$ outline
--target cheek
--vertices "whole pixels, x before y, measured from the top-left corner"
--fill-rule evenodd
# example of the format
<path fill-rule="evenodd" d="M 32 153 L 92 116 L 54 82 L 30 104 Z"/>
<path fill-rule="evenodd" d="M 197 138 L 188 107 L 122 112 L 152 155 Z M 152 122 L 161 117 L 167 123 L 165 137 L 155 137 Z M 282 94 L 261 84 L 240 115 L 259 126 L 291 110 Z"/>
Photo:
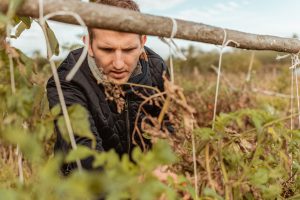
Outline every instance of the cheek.
<path fill-rule="evenodd" d="M 95 60 L 97 67 L 105 73 L 106 72 L 106 68 L 103 66 L 105 66 L 102 62 L 102 60 L 100 60 L 95 57 Z"/>
<path fill-rule="evenodd" d="M 130 70 L 133 70 L 136 66 L 138 62 L 140 55 L 140 53 L 138 52 L 134 53 L 136 54 L 131 54 L 131 56 L 128 56 L 127 60 L 126 58 L 127 62 L 127 66 L 130 67 Z"/>
<path fill-rule="evenodd" d="M 101 68 L 103 68 L 101 69 L 105 72 L 109 70 L 110 63 L 110 59 L 109 56 L 102 55 L 101 53 L 96 53 L 95 51 L 95 61 L 98 67 Z"/>

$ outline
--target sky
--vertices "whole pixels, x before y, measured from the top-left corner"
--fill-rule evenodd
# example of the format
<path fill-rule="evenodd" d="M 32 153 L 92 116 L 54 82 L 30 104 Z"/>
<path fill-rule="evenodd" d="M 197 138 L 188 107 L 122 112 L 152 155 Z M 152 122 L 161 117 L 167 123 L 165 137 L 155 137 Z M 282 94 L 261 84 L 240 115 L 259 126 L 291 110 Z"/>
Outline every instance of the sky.
<path fill-rule="evenodd" d="M 210 0 L 140 0 L 136 0 L 140 7 L 143 13 L 158 15 L 198 22 L 219 27 L 257 34 L 264 34 L 285 37 L 291 37 L 294 33 L 300 35 L 300 1 L 298 0 Z M 30 56 L 36 51 L 40 51 L 45 57 L 46 53 L 46 47 L 42 32 L 37 24 L 33 24 L 31 29 L 26 31 L 17 39 L 12 39 L 12 44 Z M 81 39 L 77 36 L 84 34 L 86 31 L 80 27 L 56 22 L 50 22 L 50 26 L 53 30 L 57 37 L 60 45 L 82 44 Z M 147 46 L 153 49 L 163 57 L 168 57 L 168 47 L 155 37 L 148 37 Z M 217 48 L 215 45 L 210 45 L 197 42 L 191 42 L 183 40 L 174 40 L 181 47 L 185 47 L 192 45 L 205 50 L 211 50 Z M 68 52 L 62 50 L 59 58 L 65 57 Z"/>

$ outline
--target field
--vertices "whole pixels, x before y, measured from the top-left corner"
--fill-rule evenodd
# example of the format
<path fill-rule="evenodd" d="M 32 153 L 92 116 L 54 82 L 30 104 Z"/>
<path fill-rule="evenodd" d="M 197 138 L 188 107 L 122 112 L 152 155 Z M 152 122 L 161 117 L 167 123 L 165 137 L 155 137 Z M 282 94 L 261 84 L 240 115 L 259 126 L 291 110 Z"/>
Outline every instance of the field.
<path fill-rule="evenodd" d="M 104 196 L 108 200 L 123 199 L 227 199 L 300 199 L 300 181 L 299 177 L 300 159 L 299 147 L 300 143 L 298 99 L 297 94 L 297 75 L 292 78 L 291 61 L 289 57 L 279 61 L 276 60 L 277 52 L 253 52 L 241 50 L 229 50 L 224 53 L 220 88 L 216 110 L 217 118 L 213 121 L 217 71 L 219 52 L 205 52 L 191 46 L 183 51 L 187 58 L 186 62 L 175 57 L 174 63 L 175 75 L 175 84 L 165 80 L 165 96 L 153 97 L 153 102 L 163 107 L 158 118 L 150 118 L 155 126 L 145 126 L 141 134 L 152 139 L 153 147 L 148 153 L 135 148 L 132 156 L 135 163 L 131 162 L 127 154 L 120 159 L 114 151 L 100 153 L 92 149 L 81 146 L 65 155 L 53 154 L 53 145 L 55 140 L 54 121 L 58 120 L 59 128 L 64 132 L 66 126 L 59 106 L 49 110 L 45 90 L 45 84 L 52 73 L 50 64 L 58 66 L 59 62 L 55 62 L 38 56 L 29 59 L 20 51 L 11 47 L 5 40 L 4 22 L 0 34 L 0 95 L 1 99 L 0 104 L 0 195 L 1 199 L 98 199 Z M 72 127 L 77 134 L 95 140 L 90 131 L 86 110 L 77 104 L 68 108 Z M 61 175 L 59 169 L 62 163 L 73 163 L 89 156 L 95 156 L 94 167 L 103 167 L 102 171 L 84 171 L 76 170 L 67 177 Z M 160 118 L 167 115 L 176 130 L 171 136 L 162 125 Z M 53 33 L 47 25 L 45 31 L 50 39 L 49 45 L 54 53 L 58 46 Z M 14 23 L 21 23 L 23 31 L 28 25 L 28 20 L 17 18 Z M 290 84 L 293 78 L 295 84 Z"/>

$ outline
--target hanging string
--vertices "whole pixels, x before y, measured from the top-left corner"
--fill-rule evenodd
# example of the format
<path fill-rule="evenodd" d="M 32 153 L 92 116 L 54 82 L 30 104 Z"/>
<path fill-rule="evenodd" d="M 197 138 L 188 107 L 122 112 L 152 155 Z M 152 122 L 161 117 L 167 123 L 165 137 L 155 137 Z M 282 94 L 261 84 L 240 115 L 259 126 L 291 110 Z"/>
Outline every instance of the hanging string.
<path fill-rule="evenodd" d="M 282 56 L 278 55 L 276 58 L 276 60 L 281 60 L 286 58 L 291 57 L 291 67 L 288 69 L 291 69 L 291 86 L 290 103 L 291 115 L 293 115 L 295 113 L 294 108 L 294 98 L 298 99 L 297 100 L 297 106 L 298 112 L 300 111 L 299 88 L 297 74 L 297 67 L 298 65 L 299 67 L 300 63 L 299 57 L 300 51 L 296 54 L 292 54 L 294 55 L 288 54 Z M 292 116 L 290 123 L 290 127 L 292 131 L 294 128 L 293 117 Z M 298 123 L 300 128 L 300 115 L 298 118 Z M 296 85 L 296 98 L 294 94 L 295 92 L 295 83 Z"/>
<path fill-rule="evenodd" d="M 293 116 L 294 112 L 294 104 L 293 106 L 294 98 L 294 76 L 295 70 L 293 69 L 291 69 L 291 95 L 290 100 L 291 112 L 291 116 Z M 293 130 L 293 117 L 291 117 L 290 125 L 290 129 Z"/>
<path fill-rule="evenodd" d="M 297 100 L 297 109 L 299 113 L 300 111 L 300 101 L 299 96 L 300 98 L 299 89 L 298 78 L 297 71 L 299 64 L 300 66 L 300 61 L 299 57 L 300 51 L 299 53 L 291 55 L 287 54 L 288 55 L 279 56 L 278 55 L 276 59 L 279 60 L 284 59 L 288 57 L 291 57 L 292 63 L 291 67 L 288 69 L 291 69 L 291 96 L 290 94 L 291 103 L 290 101 L 291 107 L 291 115 L 293 115 L 294 111 L 294 104 L 293 100 L 295 97 Z M 291 123 L 290 125 L 292 131 L 294 129 L 293 124 L 293 118 L 291 118 Z M 300 127 L 300 114 L 298 117 L 298 127 Z M 296 97 L 294 95 L 295 91 L 295 84 L 296 86 Z"/>
<path fill-rule="evenodd" d="M 67 129 L 71 143 L 71 145 L 72 149 L 76 150 L 77 149 L 77 145 L 75 139 L 74 133 L 72 127 L 70 118 L 67 109 L 62 89 L 57 71 L 55 64 L 53 60 L 51 60 L 53 54 L 51 49 L 50 46 L 49 39 L 46 32 L 45 27 L 45 22 L 43 10 L 44 3 L 43 0 L 39 0 L 39 22 L 42 28 L 46 40 L 47 48 L 47 53 L 50 64 L 57 90 L 59 99 Z M 82 167 L 81 163 L 79 159 L 77 159 L 76 162 L 79 171 L 82 171 Z M 47 15 L 50 16 L 52 15 Z"/>
<path fill-rule="evenodd" d="M 85 31 L 84 36 L 85 34 L 86 38 L 84 42 L 85 46 L 84 44 L 83 50 L 78 60 L 74 66 L 66 77 L 67 82 L 68 81 L 71 81 L 81 66 L 84 61 L 86 57 L 88 52 L 89 41 L 89 35 L 87 32 L 87 27 L 85 23 L 81 17 L 76 13 L 68 11 L 58 11 L 49 14 L 44 17 L 44 19 L 48 20 L 49 19 L 56 16 L 64 16 L 68 15 L 74 17 L 81 26 L 84 27 Z"/>
<path fill-rule="evenodd" d="M 296 96 L 297 100 L 298 114 L 300 110 L 299 89 L 298 78 L 297 66 L 298 67 L 300 63 L 299 56 L 300 51 L 298 54 L 292 55 L 291 60 L 292 58 L 292 65 L 290 68 L 292 71 L 292 80 L 291 97 L 291 115 L 293 115 L 294 111 L 293 101 L 294 93 L 294 79 L 295 77 L 296 87 Z M 290 175 L 292 178 L 293 174 L 293 156 L 294 155 L 290 154 L 291 165 L 290 168 Z M 298 115 L 298 129 L 300 126 L 300 115 Z M 293 116 L 291 119 L 291 130 L 293 130 Z M 290 136 L 292 141 L 293 137 L 292 133 L 291 132 L 291 134 Z"/>
<path fill-rule="evenodd" d="M 7 45 L 8 43 L 7 50 L 7 51 L 9 59 L 10 74 L 11 88 L 12 93 L 15 94 L 16 92 L 15 80 L 14 73 L 13 58 L 12 53 L 10 47 L 11 49 L 11 40 L 10 36 L 12 27 L 10 23 L 8 23 L 6 29 L 6 36 L 7 34 L 6 41 Z"/>
<path fill-rule="evenodd" d="M 173 60 L 173 56 L 174 54 L 179 58 L 183 60 L 186 60 L 186 58 L 184 54 L 182 52 L 178 46 L 174 41 L 174 37 L 176 36 L 178 29 L 177 21 L 173 18 L 169 18 L 172 20 L 172 30 L 170 36 L 170 37 L 167 41 L 167 39 L 163 37 L 159 37 L 159 39 L 163 42 L 168 45 L 169 49 L 169 53 L 170 57 L 169 56 L 170 62 L 170 67 L 169 65 L 170 71 L 169 69 L 170 75 L 170 79 L 173 84 L 174 82 L 174 71 Z"/>
<path fill-rule="evenodd" d="M 227 47 L 230 43 L 234 43 L 237 47 L 240 44 L 232 40 L 227 40 L 227 33 L 226 29 L 223 29 L 224 33 L 224 37 L 222 45 L 220 48 L 219 62 L 218 67 L 217 80 L 215 96 L 214 107 L 213 118 L 212 127 L 213 131 L 215 126 L 216 115 L 218 99 L 219 92 L 220 80 L 221 74 L 222 58 L 224 51 L 223 51 L 225 47 Z"/>
<path fill-rule="evenodd" d="M 298 75 L 297 68 L 299 65 L 300 64 L 299 55 L 292 55 L 292 64 L 291 68 L 293 72 L 295 81 L 296 83 L 296 92 L 297 104 L 298 114 L 300 111 L 300 105 L 299 92 Z M 298 129 L 300 126 L 300 115 L 298 115 Z"/>
<path fill-rule="evenodd" d="M 179 59 L 186 60 L 186 58 L 178 46 L 173 40 L 177 33 L 178 29 L 177 21 L 173 18 L 171 18 L 172 22 L 172 30 L 170 36 L 168 40 L 162 37 L 159 37 L 161 41 L 168 45 L 169 49 L 169 52 L 170 64 L 169 68 L 171 83 L 175 84 L 174 83 L 174 74 L 173 57 L 174 53 Z M 195 194 L 197 200 L 198 198 L 198 181 L 197 168 L 196 153 L 195 140 L 193 132 L 191 130 L 192 142 L 192 150 L 193 158 L 194 174 L 195 180 L 194 179 Z M 170 104 L 171 99 L 168 95 L 162 109 L 166 112 L 167 108 Z M 165 112 L 161 112 L 159 116 L 160 121 L 162 121 Z M 191 128 L 193 131 L 193 124 L 191 124 Z"/>
<path fill-rule="evenodd" d="M 294 109 L 294 100 L 295 86 L 294 86 L 296 83 L 296 93 L 298 114 L 300 110 L 299 87 L 298 80 L 298 78 L 297 68 L 300 64 L 299 56 L 300 52 L 300 51 L 296 54 L 291 55 L 289 54 L 281 56 L 276 56 L 278 57 L 275 59 L 279 60 L 284 59 L 291 56 L 291 64 L 292 66 L 290 67 L 291 71 L 291 88 L 290 103 L 291 115 L 292 117 L 295 112 Z M 291 160 L 290 169 L 290 177 L 293 177 L 293 156 L 294 155 L 290 154 L 290 162 Z M 294 130 L 294 119 L 295 118 L 291 117 L 290 124 L 290 129 L 293 130 Z M 298 115 L 298 129 L 300 126 L 300 115 Z M 293 137 L 292 132 L 290 135 L 290 138 L 292 141 Z"/>

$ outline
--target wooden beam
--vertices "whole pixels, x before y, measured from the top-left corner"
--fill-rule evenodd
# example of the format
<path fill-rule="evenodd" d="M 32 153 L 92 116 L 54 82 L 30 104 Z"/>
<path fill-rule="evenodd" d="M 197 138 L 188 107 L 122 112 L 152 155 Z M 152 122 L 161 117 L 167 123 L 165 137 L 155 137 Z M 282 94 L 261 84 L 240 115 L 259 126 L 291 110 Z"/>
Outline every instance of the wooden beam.
<path fill-rule="evenodd" d="M 150 35 L 164 37 L 170 37 L 172 29 L 173 23 L 170 18 L 145 14 L 123 9 L 98 4 L 81 2 L 77 0 L 44 0 L 44 15 L 58 11 L 69 11 L 74 12 L 80 15 L 89 27 L 99 28 Z M 238 47 L 233 43 L 230 43 L 229 46 L 252 50 L 271 50 L 280 52 L 297 53 L 300 51 L 300 41 L 297 39 L 284 38 L 276 36 L 253 34 L 227 29 L 226 30 L 228 40 L 233 40 L 240 44 Z M 224 29 L 222 28 L 194 22 L 176 19 L 178 26 L 178 30 L 175 38 L 208 43 L 218 45 L 222 45 L 224 37 Z M 39 11 L 38 0 L 25 0 L 22 6 L 17 12 L 18 15 L 23 16 L 29 16 L 34 18 L 38 18 Z M 73 24 L 77 24 L 76 20 L 69 16 L 57 16 L 51 20 Z M 0 11 L 6 12 L 10 0 L 0 0 Z"/>

